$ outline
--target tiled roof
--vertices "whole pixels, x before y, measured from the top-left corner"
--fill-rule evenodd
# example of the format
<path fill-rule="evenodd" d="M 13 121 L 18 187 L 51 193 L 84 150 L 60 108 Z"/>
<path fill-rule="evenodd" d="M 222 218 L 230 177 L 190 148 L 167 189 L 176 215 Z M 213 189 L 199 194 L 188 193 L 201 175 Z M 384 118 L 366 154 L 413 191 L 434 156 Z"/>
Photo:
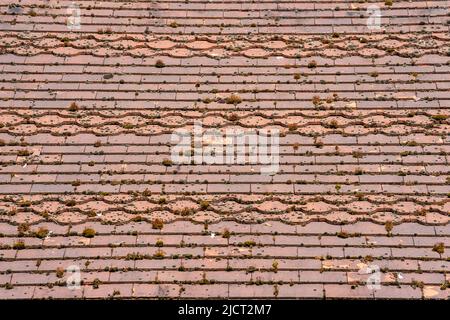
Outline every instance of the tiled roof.
<path fill-rule="evenodd" d="M 293 1 L 195 0 L 133 1 L 54 1 L 24 0 L 17 2 L 0 0 L 0 298 L 215 298 L 449 298 L 449 271 L 450 157 L 450 1 Z M 172 163 L 172 133 L 183 128 L 191 132 L 199 121 L 205 129 L 251 129 L 279 131 L 279 171 L 271 175 L 260 174 L 261 164 Z M 380 28 L 369 26 L 369 18 L 380 19 Z M 379 275 L 380 287 L 374 288 L 369 280 Z"/>

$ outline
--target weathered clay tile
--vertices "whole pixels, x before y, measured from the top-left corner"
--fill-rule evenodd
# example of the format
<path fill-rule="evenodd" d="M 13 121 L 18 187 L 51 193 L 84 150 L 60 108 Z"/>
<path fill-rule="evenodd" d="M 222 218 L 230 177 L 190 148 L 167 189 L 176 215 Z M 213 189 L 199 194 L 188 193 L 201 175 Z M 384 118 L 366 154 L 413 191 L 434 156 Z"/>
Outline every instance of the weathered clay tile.
<path fill-rule="evenodd" d="M 448 3 L 444 1 L 387 1 L 375 4 L 380 10 L 379 28 L 368 20 L 369 2 L 334 4 L 330 1 L 232 2 L 195 1 L 77 3 L 81 18 L 66 19 L 69 2 L 37 4 L 30 0 L 22 0 L 19 5 L 0 4 L 0 299 L 139 298 L 180 298 L 447 299 L 449 295 L 448 257 L 450 200 L 449 171 L 450 132 Z M 182 164 L 172 162 L 173 148 L 172 134 L 178 129 L 193 134 L 199 122 L 202 126 L 199 132 L 235 130 L 279 132 L 277 173 L 262 174 L 262 163 L 208 163 L 191 159 Z M 206 137 L 199 143 L 204 146 L 216 140 Z M 191 149 L 185 155 L 196 155 Z"/>

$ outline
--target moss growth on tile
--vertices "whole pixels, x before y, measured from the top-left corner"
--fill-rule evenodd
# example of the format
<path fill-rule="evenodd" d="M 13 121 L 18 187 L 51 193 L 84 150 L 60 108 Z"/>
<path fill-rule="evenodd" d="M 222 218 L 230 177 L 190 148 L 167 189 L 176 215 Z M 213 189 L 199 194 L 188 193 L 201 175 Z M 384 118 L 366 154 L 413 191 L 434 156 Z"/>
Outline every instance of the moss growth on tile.
<path fill-rule="evenodd" d="M 392 221 L 386 221 L 385 224 L 385 229 L 388 234 L 389 235 L 390 235 L 392 230 L 393 230 L 394 225 Z"/>
<path fill-rule="evenodd" d="M 65 270 L 63 268 L 59 267 L 56 270 L 56 274 L 57 278 L 62 278 L 64 276 Z"/>
<path fill-rule="evenodd" d="M 19 236 L 22 236 L 26 234 L 30 229 L 30 227 L 28 223 L 22 223 L 20 224 L 19 224 L 17 228 Z"/>
<path fill-rule="evenodd" d="M 238 243 L 238 246 L 245 247 L 251 247 L 249 248 L 256 246 L 256 242 L 252 240 L 248 240 L 242 243 Z"/>
<path fill-rule="evenodd" d="M 147 256 L 139 253 L 134 252 L 136 253 L 130 253 L 126 255 L 125 260 L 142 260 L 147 258 Z"/>
<path fill-rule="evenodd" d="M 233 94 L 229 96 L 225 99 L 225 101 L 227 104 L 231 104 L 236 105 L 242 102 L 242 101 L 241 97 L 235 94 Z"/>
<path fill-rule="evenodd" d="M 42 239 L 46 238 L 49 233 L 49 230 L 48 229 L 44 227 L 40 227 L 37 231 L 34 232 L 34 236 L 38 238 Z"/>
<path fill-rule="evenodd" d="M 352 153 L 352 157 L 358 159 L 359 159 L 363 158 L 364 154 L 362 152 L 358 151 L 353 151 Z"/>
<path fill-rule="evenodd" d="M 449 116 L 447 115 L 439 114 L 435 114 L 437 115 L 432 115 L 431 118 L 436 121 L 438 122 L 442 122 L 448 119 Z"/>
<path fill-rule="evenodd" d="M 96 235 L 96 231 L 94 229 L 90 228 L 85 228 L 82 233 L 82 236 L 88 238 L 92 238 Z"/>
<path fill-rule="evenodd" d="M 288 130 L 291 132 L 293 132 L 297 130 L 298 126 L 296 123 L 289 123 L 288 126 Z"/>
<path fill-rule="evenodd" d="M 209 201 L 203 200 L 202 199 L 199 203 L 201 209 L 204 210 L 208 209 L 208 208 L 210 205 Z"/>
<path fill-rule="evenodd" d="M 131 221 L 136 222 L 140 222 L 145 221 L 145 218 L 140 215 L 138 215 L 134 216 L 132 219 L 131 217 Z"/>
<path fill-rule="evenodd" d="M 72 207 L 76 205 L 76 201 L 72 199 L 68 199 L 70 200 L 65 201 L 65 205 L 69 207 Z"/>
<path fill-rule="evenodd" d="M 153 258 L 158 259 L 163 259 L 165 256 L 164 250 L 163 252 L 161 249 L 158 249 L 153 256 Z"/>
<path fill-rule="evenodd" d="M 25 247 L 25 242 L 23 240 L 20 240 L 16 241 L 13 245 L 13 249 L 17 250 L 21 250 L 25 249 L 26 245 Z"/>
<path fill-rule="evenodd" d="M 161 230 L 163 228 L 164 224 L 163 220 L 158 218 L 157 218 L 153 220 L 152 221 L 152 227 L 153 229 L 157 229 Z"/>
<path fill-rule="evenodd" d="M 420 281 L 413 279 L 411 283 L 411 287 L 414 288 L 418 288 L 423 289 L 424 287 L 424 282 L 422 281 Z"/>
<path fill-rule="evenodd" d="M 361 235 L 361 233 L 349 233 L 345 231 L 342 231 L 337 233 L 336 232 L 336 236 L 339 238 L 345 239 L 355 237 L 360 237 Z"/>
<path fill-rule="evenodd" d="M 69 106 L 68 110 L 72 112 L 74 112 L 80 109 L 79 108 L 79 107 L 77 103 L 73 102 L 72 102 Z"/>
<path fill-rule="evenodd" d="M 313 96 L 312 101 L 313 105 L 316 106 L 320 105 L 321 103 L 321 99 L 320 97 L 316 95 L 317 96 Z"/>
<path fill-rule="evenodd" d="M 272 264 L 271 271 L 276 272 L 274 273 L 278 272 L 278 270 L 279 264 L 277 260 L 274 260 Z"/>
<path fill-rule="evenodd" d="M 444 243 L 440 242 L 442 243 L 436 243 L 433 247 L 432 251 L 436 252 L 441 255 L 443 254 L 445 250 L 445 246 Z"/>
<path fill-rule="evenodd" d="M 224 229 L 222 233 L 222 238 L 229 239 L 231 236 L 231 231 L 230 233 L 229 229 Z"/>
<path fill-rule="evenodd" d="M 100 284 L 101 284 L 101 281 L 97 278 L 95 278 L 92 283 L 93 289 L 98 289 Z"/>
<path fill-rule="evenodd" d="M 228 120 L 234 122 L 238 120 L 239 119 L 237 114 L 233 113 L 229 116 L 228 115 Z"/>
<path fill-rule="evenodd" d="M 164 68 L 165 66 L 165 64 L 162 60 L 158 59 L 155 63 L 155 67 L 158 68 Z"/>

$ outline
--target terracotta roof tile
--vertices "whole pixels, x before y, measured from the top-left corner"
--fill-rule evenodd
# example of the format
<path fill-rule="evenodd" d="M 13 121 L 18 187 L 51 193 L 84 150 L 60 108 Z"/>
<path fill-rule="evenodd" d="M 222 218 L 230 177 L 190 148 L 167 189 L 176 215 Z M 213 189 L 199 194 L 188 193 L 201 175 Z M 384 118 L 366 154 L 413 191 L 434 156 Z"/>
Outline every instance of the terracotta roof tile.
<path fill-rule="evenodd" d="M 448 1 L 407 1 L 359 2 L 317 0 L 247 1 L 111 1 L 57 2 L 23 0 L 16 4 L 0 2 L 0 298 L 298 298 L 331 299 L 339 298 L 448 299 L 449 292 L 448 262 L 450 197 L 449 174 L 450 47 Z M 276 172 L 267 174 L 267 162 L 237 162 L 239 150 L 223 162 L 209 163 L 191 158 L 182 163 L 174 161 L 174 132 L 196 133 L 200 122 L 202 134 L 216 128 L 221 135 L 232 129 L 256 133 L 260 137 L 278 131 Z M 200 146 L 210 145 L 215 139 L 203 136 Z M 217 144 L 224 144 L 229 137 L 221 136 Z M 196 156 L 193 149 L 183 155 Z"/>

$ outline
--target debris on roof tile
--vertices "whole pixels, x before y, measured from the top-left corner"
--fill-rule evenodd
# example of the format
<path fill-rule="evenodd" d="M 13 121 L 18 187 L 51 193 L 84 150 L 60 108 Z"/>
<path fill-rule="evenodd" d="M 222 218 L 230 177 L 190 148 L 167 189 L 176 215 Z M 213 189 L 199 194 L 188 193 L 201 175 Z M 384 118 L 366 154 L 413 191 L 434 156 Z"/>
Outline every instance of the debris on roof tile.
<path fill-rule="evenodd" d="M 449 295 L 450 134 L 450 46 L 448 1 L 374 1 L 285 0 L 281 1 L 205 0 L 51 2 L 40 0 L 23 0 L 16 4 L 0 0 L 0 299 L 42 298 L 170 298 L 447 299 Z"/>

